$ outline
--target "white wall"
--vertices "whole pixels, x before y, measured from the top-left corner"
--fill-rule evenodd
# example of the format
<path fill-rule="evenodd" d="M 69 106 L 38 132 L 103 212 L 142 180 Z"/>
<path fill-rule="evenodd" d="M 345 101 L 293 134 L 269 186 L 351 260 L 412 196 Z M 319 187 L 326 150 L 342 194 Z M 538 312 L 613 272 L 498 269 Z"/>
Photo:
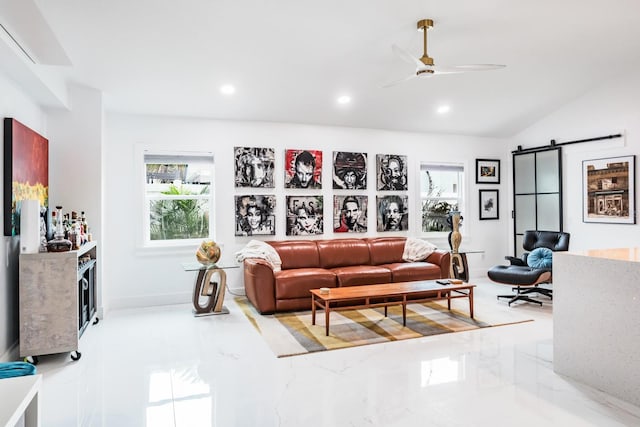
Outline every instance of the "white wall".
<path fill-rule="evenodd" d="M 101 291 L 103 283 L 102 276 L 105 266 L 101 242 L 103 234 L 102 177 L 103 108 L 102 93 L 94 89 L 77 85 L 69 85 L 69 96 L 72 109 L 49 109 L 50 168 L 50 183 L 49 202 L 52 209 L 59 205 L 63 207 L 62 212 L 84 211 L 93 237 L 97 242 L 98 265 L 97 270 L 97 304 L 100 316 L 102 305 Z"/>
<path fill-rule="evenodd" d="M 596 88 L 560 109 L 519 134 L 513 140 L 513 150 L 518 145 L 528 147 L 548 144 L 551 139 L 561 142 L 621 133 L 625 133 L 625 138 L 563 146 L 564 222 L 566 231 L 571 233 L 570 251 L 594 248 L 638 247 L 640 240 L 640 225 L 634 225 L 587 223 L 582 222 L 582 161 L 592 159 L 640 154 L 640 76 L 639 69 L 633 73 L 614 79 Z"/>
<path fill-rule="evenodd" d="M 102 248 L 109 258 L 103 279 L 103 296 L 106 308 L 129 307 L 190 301 L 194 275 L 183 271 L 179 262 L 193 260 L 195 248 L 187 248 L 181 251 L 144 249 L 140 247 L 141 235 L 143 182 L 141 148 L 212 151 L 215 157 L 216 179 L 216 240 L 223 244 L 223 261 L 233 260 L 233 254 L 248 242 L 250 237 L 234 237 L 234 194 L 276 194 L 276 239 L 285 239 L 285 194 L 293 194 L 284 190 L 284 152 L 286 148 L 323 149 L 323 194 L 325 205 L 325 230 L 330 229 L 332 198 L 335 193 L 331 187 L 332 151 L 360 151 L 369 153 L 369 231 L 375 229 L 375 154 L 408 154 L 410 179 L 409 185 L 410 229 L 402 235 L 419 236 L 419 193 L 417 175 L 421 161 L 460 162 L 466 165 L 468 203 L 464 209 L 463 246 L 486 250 L 484 255 L 471 255 L 469 260 L 471 269 L 484 275 L 488 267 L 500 262 L 506 253 L 506 207 L 502 202 L 499 221 L 478 221 L 478 187 L 475 183 L 475 158 L 490 158 L 506 160 L 503 140 L 332 127 L 263 123 L 254 123 L 109 114 L 105 124 L 105 169 L 109 177 L 106 182 L 104 226 L 106 231 Z M 273 147 L 276 151 L 276 188 L 269 191 L 234 189 L 233 146 L 254 146 Z M 229 272 L 230 288 L 242 289 L 240 270 Z M 348 236 L 328 230 L 320 238 L 339 238 Z M 375 230 L 358 237 L 377 235 Z M 435 242 L 446 248 L 446 241 Z M 504 188 L 485 185 L 481 188 Z"/>
<path fill-rule="evenodd" d="M 0 266 L 0 362 L 9 360 L 18 355 L 13 353 L 12 348 L 17 343 L 18 335 L 18 271 L 19 237 L 3 237 L 0 249 L 0 258 L 2 262 Z M 0 72 L 0 118 L 10 117 L 14 118 L 47 138 L 46 116 L 40 107 L 21 91 L 17 85 Z M 0 126 L 0 141 L 4 141 L 4 126 Z M 0 216 L 0 221 L 4 221 L 4 208 Z M 2 157 L 2 150 L 0 150 L 0 157 Z"/>

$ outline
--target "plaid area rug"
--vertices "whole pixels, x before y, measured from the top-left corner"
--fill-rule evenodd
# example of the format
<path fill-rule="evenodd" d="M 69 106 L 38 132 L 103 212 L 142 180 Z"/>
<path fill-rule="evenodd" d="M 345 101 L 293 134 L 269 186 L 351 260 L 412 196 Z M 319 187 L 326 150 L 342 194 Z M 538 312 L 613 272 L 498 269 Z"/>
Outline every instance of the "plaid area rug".
<path fill-rule="evenodd" d="M 388 316 L 384 317 L 384 308 L 359 309 L 332 311 L 330 315 L 330 336 L 325 336 L 324 310 L 318 310 L 316 314 L 316 325 L 311 325 L 311 310 L 307 311 L 261 315 L 248 301 L 245 297 L 239 297 L 234 300 L 265 340 L 277 357 L 283 357 L 371 344 L 394 341 L 517 323 L 533 321 L 513 313 L 499 311 L 486 313 L 478 316 L 477 303 L 475 309 L 476 313 L 475 320 L 469 317 L 467 300 L 461 304 L 456 300 L 452 301 L 452 311 L 447 310 L 446 303 L 434 302 L 408 305 L 406 327 L 402 325 L 402 309 L 400 305 L 388 307 Z"/>

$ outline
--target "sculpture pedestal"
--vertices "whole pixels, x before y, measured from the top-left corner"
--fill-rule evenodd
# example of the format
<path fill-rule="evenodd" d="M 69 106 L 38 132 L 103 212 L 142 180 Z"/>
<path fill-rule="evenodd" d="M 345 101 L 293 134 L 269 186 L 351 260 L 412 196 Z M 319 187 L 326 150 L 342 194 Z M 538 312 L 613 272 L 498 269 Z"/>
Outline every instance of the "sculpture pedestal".
<path fill-rule="evenodd" d="M 182 263 L 184 271 L 197 271 L 197 275 L 195 280 L 192 300 L 194 308 L 193 313 L 195 317 L 224 314 L 228 314 L 229 310 L 223 305 L 226 288 L 226 273 L 224 270 L 230 268 L 239 268 L 238 265 L 223 266 L 215 264 L 205 265 L 198 263 Z"/>

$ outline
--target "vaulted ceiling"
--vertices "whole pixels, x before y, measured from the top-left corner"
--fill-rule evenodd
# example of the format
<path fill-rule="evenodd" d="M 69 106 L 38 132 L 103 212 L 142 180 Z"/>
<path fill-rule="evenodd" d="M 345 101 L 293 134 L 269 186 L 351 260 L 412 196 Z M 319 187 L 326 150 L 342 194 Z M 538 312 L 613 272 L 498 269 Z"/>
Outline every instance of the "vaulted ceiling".
<path fill-rule="evenodd" d="M 255 120 L 502 137 L 511 136 L 604 81 L 633 71 L 640 63 L 640 3 L 635 0 L 598 1 L 594 0 L 480 0 L 326 0 L 322 1 L 290 0 L 85 0 L 0 0 L 0 22 L 34 59 L 39 73 L 61 75 L 64 79 L 103 91 L 107 111 L 243 120 Z M 429 53 L 439 65 L 490 63 L 507 65 L 500 70 L 417 78 L 383 89 L 385 83 L 411 75 L 416 69 L 391 52 L 393 43 L 419 58 L 422 50 L 422 34 L 416 30 L 416 21 L 429 17 L 436 23 L 429 33 Z M 231 96 L 220 94 L 222 84 L 233 84 L 237 91 Z M 42 14 L 42 21 L 19 18 L 34 13 L 34 9 Z M 338 105 L 336 98 L 348 94 L 352 102 Z M 451 110 L 443 115 L 435 110 L 446 104 Z M 62 50 L 56 56 L 55 38 Z"/>

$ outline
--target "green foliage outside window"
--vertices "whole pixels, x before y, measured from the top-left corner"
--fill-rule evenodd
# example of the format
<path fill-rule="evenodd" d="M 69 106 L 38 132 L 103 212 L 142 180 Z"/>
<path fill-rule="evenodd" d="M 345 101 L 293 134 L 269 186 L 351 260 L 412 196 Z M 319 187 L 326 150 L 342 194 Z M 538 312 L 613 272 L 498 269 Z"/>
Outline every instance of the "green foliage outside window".
<path fill-rule="evenodd" d="M 174 199 L 151 200 L 150 205 L 150 240 L 165 240 L 186 239 L 205 238 L 209 237 L 209 200 L 196 198 L 178 198 Z M 195 195 L 182 186 L 178 187 L 172 184 L 168 190 L 162 192 L 163 195 L 176 196 Z M 208 194 L 208 185 L 201 190 L 199 194 Z"/>

